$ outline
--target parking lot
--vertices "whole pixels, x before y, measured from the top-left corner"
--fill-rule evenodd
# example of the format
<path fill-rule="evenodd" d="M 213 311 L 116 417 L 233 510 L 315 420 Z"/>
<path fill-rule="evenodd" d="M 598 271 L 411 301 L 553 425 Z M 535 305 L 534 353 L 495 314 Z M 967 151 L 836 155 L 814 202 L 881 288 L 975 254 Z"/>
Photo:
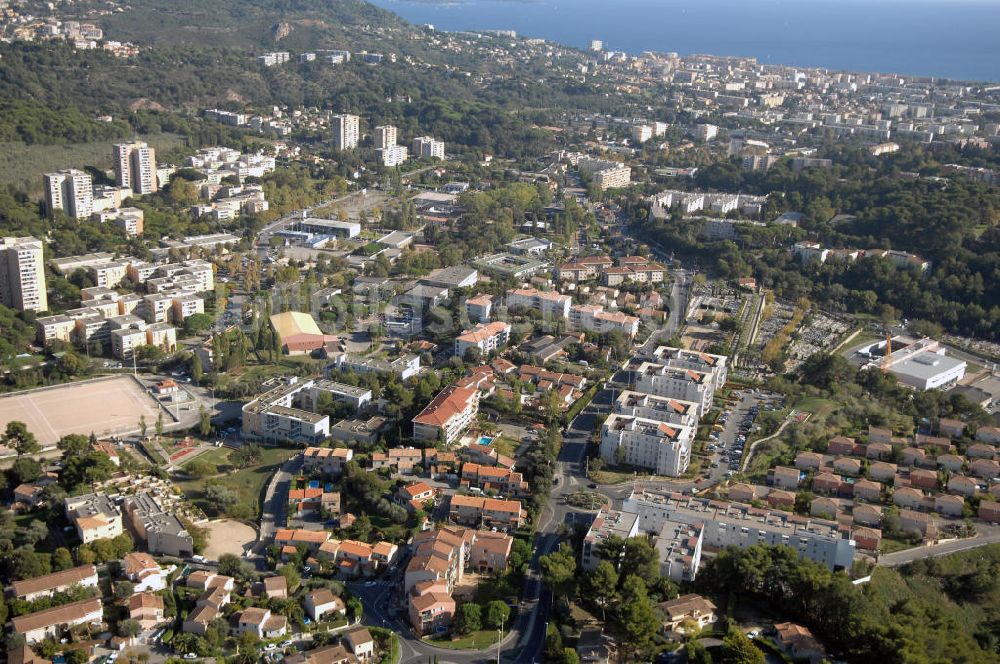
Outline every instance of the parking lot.
<path fill-rule="evenodd" d="M 734 407 L 727 404 L 710 437 L 706 450 L 712 454 L 709 478 L 714 482 L 718 482 L 734 473 L 738 472 L 744 450 L 754 429 L 757 418 L 761 409 L 777 407 L 775 396 L 754 392 L 735 393 L 740 395 Z"/>

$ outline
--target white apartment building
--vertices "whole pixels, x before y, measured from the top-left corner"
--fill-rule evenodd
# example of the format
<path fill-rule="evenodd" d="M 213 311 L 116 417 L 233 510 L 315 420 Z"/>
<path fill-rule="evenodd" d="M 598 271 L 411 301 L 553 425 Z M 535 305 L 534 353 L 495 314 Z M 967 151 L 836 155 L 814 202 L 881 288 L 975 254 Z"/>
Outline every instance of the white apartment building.
<path fill-rule="evenodd" d="M 699 419 L 698 414 L 699 404 L 694 402 L 652 395 L 640 392 L 625 390 L 617 397 L 613 406 L 613 412 L 617 414 L 690 427 L 697 427 Z"/>
<path fill-rule="evenodd" d="M 691 445 L 696 429 L 687 426 L 671 424 L 630 416 L 611 414 L 602 427 L 602 433 L 600 451 L 602 459 L 609 464 L 621 463 L 650 470 L 660 475 L 679 476 L 686 471 L 690 462 Z"/>
<path fill-rule="evenodd" d="M 643 124 L 641 125 L 633 125 L 631 128 L 631 136 L 633 141 L 640 144 L 650 140 L 653 136 L 653 126 Z"/>
<path fill-rule="evenodd" d="M 122 514 L 116 505 L 105 493 L 93 493 L 76 496 L 68 497 L 64 501 L 66 517 L 76 528 L 81 543 L 88 543 L 97 539 L 105 539 L 117 537 L 123 532 Z"/>
<path fill-rule="evenodd" d="M 511 327 L 508 323 L 497 321 L 491 323 L 481 324 L 470 330 L 464 332 L 455 339 L 455 355 L 463 357 L 469 348 L 477 348 L 481 353 L 481 357 L 485 357 L 490 353 L 508 344 Z"/>
<path fill-rule="evenodd" d="M 626 187 L 631 183 L 631 169 L 627 166 L 618 162 L 588 158 L 580 158 L 577 164 L 578 169 L 582 174 L 591 178 L 595 184 L 603 189 Z"/>
<path fill-rule="evenodd" d="M 113 145 L 113 159 L 117 184 L 122 187 L 127 187 L 137 194 L 146 194 L 156 192 L 158 183 L 155 150 L 143 142 L 131 142 Z"/>
<path fill-rule="evenodd" d="M 49 214 L 53 215 L 56 210 L 64 210 L 69 216 L 79 219 L 89 218 L 93 211 L 93 187 L 91 175 L 81 170 L 75 169 L 68 169 L 47 173 L 43 176 L 46 200 L 46 207 Z"/>
<path fill-rule="evenodd" d="M 722 503 L 718 501 L 649 490 L 636 490 L 625 501 L 621 511 L 639 514 L 639 529 L 646 533 L 659 534 L 670 522 L 694 525 L 703 524 L 703 546 L 713 550 L 719 550 L 729 546 L 744 548 L 757 544 L 790 546 L 802 556 L 826 565 L 831 569 L 850 569 L 854 560 L 855 542 L 843 533 L 836 522 L 813 518 L 805 518 L 786 512 L 761 509 L 738 503 Z"/>
<path fill-rule="evenodd" d="M 397 145 L 398 130 L 394 125 L 384 125 L 375 127 L 374 136 L 374 148 L 379 149 L 385 148 Z"/>
<path fill-rule="evenodd" d="M 701 140 L 705 141 L 709 141 L 717 137 L 719 129 L 718 126 L 711 124 L 699 124 L 695 126 L 695 136 Z"/>
<path fill-rule="evenodd" d="M 693 370 L 711 374 L 715 388 L 719 389 L 723 387 L 728 378 L 727 356 L 720 355 L 666 346 L 659 346 L 653 354 L 657 361 L 671 367 Z"/>
<path fill-rule="evenodd" d="M 636 370 L 637 376 L 635 389 L 650 394 L 695 402 L 699 405 L 698 417 L 702 416 L 710 409 L 715 388 L 711 374 L 689 369 L 677 368 L 650 362 L 642 362 Z"/>
<path fill-rule="evenodd" d="M 454 443 L 477 416 L 479 401 L 479 391 L 477 387 L 460 387 L 456 385 L 450 385 L 442 390 L 413 420 L 413 440 L 435 443 L 442 440 L 447 444 Z"/>
<path fill-rule="evenodd" d="M 339 150 L 344 150 L 356 148 L 358 146 L 360 138 L 360 120 L 359 116 L 350 114 L 338 114 L 331 117 L 331 124 L 334 147 Z"/>
<path fill-rule="evenodd" d="M 32 236 L 18 238 L 8 237 L 0 239 L 0 302 L 9 307 L 22 311 L 26 310 L 43 311 L 48 309 L 43 257 L 43 243 Z"/>
<path fill-rule="evenodd" d="M 409 154 L 407 146 L 390 145 L 385 147 L 377 149 L 376 152 L 383 165 L 387 167 L 393 167 L 401 165 L 407 161 Z"/>
<path fill-rule="evenodd" d="M 627 315 L 620 312 L 610 312 L 597 305 L 573 305 L 570 309 L 569 321 L 571 330 L 586 331 L 602 334 L 618 331 L 629 337 L 633 337 L 638 333 L 640 318 Z"/>
<path fill-rule="evenodd" d="M 296 378 L 287 383 L 282 383 L 242 406 L 242 431 L 244 436 L 251 439 L 266 440 L 288 440 L 300 443 L 317 444 L 329 436 L 329 417 L 295 407 L 294 401 L 299 392 L 312 385 L 312 381 L 299 382 Z"/>
<path fill-rule="evenodd" d="M 411 150 L 415 158 L 438 158 L 443 160 L 445 157 L 445 145 L 443 141 L 440 141 L 428 136 L 414 138 L 411 146 Z"/>
<path fill-rule="evenodd" d="M 507 292 L 507 308 L 513 308 L 517 307 L 539 311 L 544 319 L 559 318 L 569 318 L 572 300 L 570 296 L 548 291 L 542 291 L 532 288 L 512 289 Z"/>
<path fill-rule="evenodd" d="M 601 543 L 613 536 L 626 540 L 638 536 L 638 515 L 603 507 L 595 517 L 583 541 L 581 553 L 581 568 L 587 571 L 594 571 L 603 558 L 598 553 Z M 619 561 L 608 561 L 616 567 Z"/>

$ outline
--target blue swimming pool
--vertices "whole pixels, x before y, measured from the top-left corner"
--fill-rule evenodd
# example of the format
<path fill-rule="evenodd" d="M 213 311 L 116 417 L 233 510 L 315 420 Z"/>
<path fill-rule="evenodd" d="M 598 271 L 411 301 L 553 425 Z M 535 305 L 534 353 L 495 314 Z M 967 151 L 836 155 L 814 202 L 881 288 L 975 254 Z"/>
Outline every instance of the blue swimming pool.
<path fill-rule="evenodd" d="M 485 446 L 489 446 L 492 442 L 492 438 L 487 436 L 481 436 L 479 439 L 478 443 L 481 445 Z"/>

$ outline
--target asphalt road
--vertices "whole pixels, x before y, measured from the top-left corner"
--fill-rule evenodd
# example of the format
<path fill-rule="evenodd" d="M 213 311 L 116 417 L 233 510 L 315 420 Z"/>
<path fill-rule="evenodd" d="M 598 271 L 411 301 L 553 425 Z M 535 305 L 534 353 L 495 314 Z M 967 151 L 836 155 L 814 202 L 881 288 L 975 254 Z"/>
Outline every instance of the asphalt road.
<path fill-rule="evenodd" d="M 291 480 L 299 471 L 301 464 L 301 455 L 295 455 L 279 468 L 272 477 L 266 488 L 260 525 L 258 532 L 258 543 L 256 548 L 258 553 L 262 553 L 268 542 L 273 539 L 276 529 L 285 525 L 286 511 Z"/>

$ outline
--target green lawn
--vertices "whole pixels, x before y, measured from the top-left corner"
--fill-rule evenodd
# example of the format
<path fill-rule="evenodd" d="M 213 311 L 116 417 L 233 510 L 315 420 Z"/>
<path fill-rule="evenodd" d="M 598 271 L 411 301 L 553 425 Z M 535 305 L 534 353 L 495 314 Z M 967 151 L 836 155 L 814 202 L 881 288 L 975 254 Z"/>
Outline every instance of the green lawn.
<path fill-rule="evenodd" d="M 635 475 L 632 471 L 618 470 L 614 468 L 607 468 L 599 471 L 591 471 L 588 476 L 591 481 L 600 484 L 618 484 L 634 480 Z"/>
<path fill-rule="evenodd" d="M 479 650 L 495 644 L 498 639 L 498 630 L 479 630 L 462 637 L 453 640 L 448 637 L 439 639 L 427 637 L 422 639 L 427 643 L 440 648 L 460 650 L 467 649 Z"/>
<path fill-rule="evenodd" d="M 831 413 L 839 407 L 838 403 L 832 400 L 819 397 L 805 397 L 795 403 L 795 408 L 799 410 L 811 412 L 815 421 L 823 422 Z"/>
<path fill-rule="evenodd" d="M 254 505 L 256 515 L 259 515 L 265 486 L 279 466 L 297 453 L 298 449 L 280 448 L 263 448 L 260 463 L 244 469 L 236 469 L 229 464 L 230 449 L 224 448 L 217 448 L 195 458 L 207 460 L 218 465 L 219 474 L 206 478 L 178 483 L 187 497 L 208 514 L 217 514 L 219 511 L 217 506 L 208 502 L 203 492 L 206 482 L 217 482 L 237 492 L 240 496 L 241 502 Z"/>
<path fill-rule="evenodd" d="M 884 536 L 880 542 L 879 549 L 880 553 L 886 554 L 913 548 L 918 545 L 912 544 L 908 541 L 893 539 Z"/>

